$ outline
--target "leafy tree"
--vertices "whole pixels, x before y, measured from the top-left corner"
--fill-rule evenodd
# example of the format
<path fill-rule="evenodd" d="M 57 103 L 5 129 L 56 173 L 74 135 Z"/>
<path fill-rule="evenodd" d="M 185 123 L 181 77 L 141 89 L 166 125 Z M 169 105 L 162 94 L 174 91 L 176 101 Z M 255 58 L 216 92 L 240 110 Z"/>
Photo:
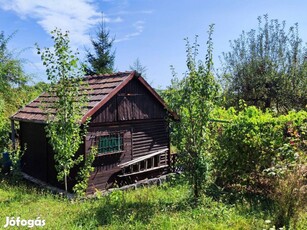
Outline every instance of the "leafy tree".
<path fill-rule="evenodd" d="M 54 96 L 58 99 L 54 102 L 53 107 L 56 113 L 50 113 L 47 107 L 47 112 L 49 112 L 48 121 L 46 128 L 47 135 L 50 139 L 50 143 L 55 153 L 54 157 L 59 181 L 64 181 L 65 185 L 65 191 L 67 191 L 67 178 L 72 168 L 76 165 L 83 161 L 83 155 L 76 156 L 76 153 L 83 141 L 83 137 L 85 130 L 79 125 L 83 114 L 83 108 L 86 104 L 87 98 L 82 95 L 81 91 L 84 86 L 82 80 L 83 73 L 80 66 L 78 64 L 78 59 L 69 47 L 69 41 L 68 32 L 63 33 L 57 29 L 51 32 L 54 43 L 54 52 L 47 48 L 43 51 L 37 46 L 38 52 L 41 56 L 43 63 L 46 67 L 46 71 L 50 85 L 48 93 Z"/>
<path fill-rule="evenodd" d="M 212 42 L 213 24 L 209 28 L 209 36 L 207 44 L 207 52 L 205 62 L 196 59 L 198 55 L 198 49 L 197 36 L 193 45 L 191 46 L 188 39 L 186 39 L 187 66 L 188 70 L 182 80 L 179 80 L 173 70 L 174 77 L 171 85 L 165 93 L 165 97 L 170 105 L 178 114 L 180 118 L 180 123 L 172 123 L 176 136 L 175 142 L 179 152 L 179 161 L 183 169 L 184 175 L 193 189 L 194 198 L 197 201 L 204 189 L 204 182 L 208 179 L 208 175 L 210 156 L 209 150 L 211 145 L 209 135 L 210 114 L 214 106 L 219 94 L 219 87 L 212 73 L 212 52 L 213 46 Z"/>
<path fill-rule="evenodd" d="M 9 140 L 10 124 L 8 119 L 11 114 L 17 110 L 20 106 L 24 105 L 22 99 L 24 95 L 21 93 L 26 84 L 29 79 L 29 77 L 24 73 L 23 68 L 22 61 L 16 57 L 13 52 L 8 49 L 8 44 L 15 34 L 14 33 L 6 37 L 3 31 L 0 34 L 0 152 L 4 151 L 8 146 Z"/>
<path fill-rule="evenodd" d="M 4 107 L 3 114 L 7 117 L 21 104 L 16 103 L 18 97 L 18 93 L 17 95 L 15 91 L 24 86 L 29 79 L 24 73 L 23 70 L 22 61 L 14 56 L 13 52 L 9 51 L 7 46 L 9 41 L 13 38 L 14 34 L 9 35 L 11 36 L 6 37 L 2 31 L 0 34 L 0 96 L 4 102 Z"/>
<path fill-rule="evenodd" d="M 304 108 L 307 102 L 307 65 L 305 61 L 306 52 L 298 33 L 298 24 L 293 25 L 286 33 L 286 24 L 284 20 L 281 24 L 277 19 L 269 21 L 268 14 L 258 18 L 258 30 L 253 29 L 248 32 L 243 31 L 239 38 L 230 42 L 231 51 L 223 54 L 223 58 L 222 62 L 223 66 L 222 79 L 224 84 L 226 100 L 228 106 L 239 106 L 240 99 L 245 100 L 248 105 L 254 105 L 264 110 L 268 108 L 273 108 L 280 112 L 284 112 L 290 109 L 297 109 Z"/>
<path fill-rule="evenodd" d="M 147 69 L 147 67 L 142 65 L 138 57 L 134 62 L 133 65 L 131 65 L 129 66 L 130 70 L 134 70 L 141 74 L 142 77 L 146 79 L 147 79 L 146 75 Z"/>
<path fill-rule="evenodd" d="M 90 75 L 93 74 L 100 74 L 111 73 L 113 72 L 115 53 L 116 52 L 112 51 L 112 46 L 115 39 L 114 38 L 110 39 L 109 31 L 105 29 L 104 25 L 103 20 L 102 20 L 96 33 L 96 40 L 92 38 L 91 37 L 91 42 L 94 50 L 94 54 L 89 50 L 87 50 L 87 62 L 88 62 L 90 66 L 85 68 L 86 73 Z"/>
<path fill-rule="evenodd" d="M 9 126 L 8 120 L 6 116 L 4 114 L 5 108 L 5 104 L 3 100 L 3 99 L 0 98 L 0 153 L 2 153 L 6 144 L 8 138 Z"/>
<path fill-rule="evenodd" d="M 1 85 L 1 91 L 5 89 L 5 87 L 10 86 L 22 85 L 26 82 L 27 78 L 23 72 L 22 65 L 21 61 L 18 59 L 14 57 L 13 53 L 9 51 L 7 45 L 14 35 L 14 33 L 7 37 L 5 37 L 3 30 L 0 34 L 0 73 L 1 77 L 0 81 Z"/>
<path fill-rule="evenodd" d="M 4 152 L 4 151 L 8 152 L 14 168 L 13 173 L 19 171 L 19 161 L 22 155 L 21 147 L 16 143 L 13 144 L 10 138 L 10 133 L 11 129 L 10 125 L 9 116 L 14 112 L 21 106 L 32 100 L 42 91 L 37 88 L 27 85 L 30 79 L 23 71 L 23 63 L 21 59 L 13 52 L 8 49 L 8 44 L 15 34 L 14 33 L 6 37 L 3 32 L 0 32 L 0 153 Z M 22 148 L 26 148 L 23 145 Z"/>

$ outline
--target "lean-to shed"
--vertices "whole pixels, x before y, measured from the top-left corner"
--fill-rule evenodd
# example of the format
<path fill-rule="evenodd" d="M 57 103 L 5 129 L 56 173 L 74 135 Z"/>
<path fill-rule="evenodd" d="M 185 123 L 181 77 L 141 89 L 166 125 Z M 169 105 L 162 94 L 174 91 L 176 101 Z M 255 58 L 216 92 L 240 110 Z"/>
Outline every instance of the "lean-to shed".
<path fill-rule="evenodd" d="M 115 181 L 120 184 L 129 183 L 146 178 L 155 177 L 167 172 L 170 164 L 169 137 L 169 131 L 168 122 L 169 118 L 176 119 L 176 114 L 168 110 L 163 100 L 147 82 L 137 73 L 133 71 L 104 75 L 86 76 L 84 80 L 88 82 L 89 92 L 89 103 L 82 119 L 83 123 L 88 117 L 90 120 L 87 135 L 77 154 L 82 154 L 86 157 L 90 150 L 91 146 L 96 146 L 99 152 L 93 164 L 95 168 L 88 182 L 87 193 L 106 189 L 112 186 Z M 21 162 L 22 171 L 31 176 L 58 187 L 63 187 L 57 182 L 54 164 L 54 154 L 45 133 L 46 119 L 46 113 L 41 110 L 42 103 L 51 105 L 56 98 L 44 93 L 12 116 L 10 120 L 19 122 L 19 137 L 21 146 L 27 145 L 26 150 Z M 70 175 L 70 188 L 75 183 L 76 167 Z"/>

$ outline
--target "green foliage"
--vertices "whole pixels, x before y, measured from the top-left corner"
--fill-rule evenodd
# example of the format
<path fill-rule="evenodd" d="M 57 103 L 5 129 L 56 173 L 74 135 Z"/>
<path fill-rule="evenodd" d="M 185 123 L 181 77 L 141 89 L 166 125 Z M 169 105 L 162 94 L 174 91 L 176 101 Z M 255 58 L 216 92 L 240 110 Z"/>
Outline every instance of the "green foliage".
<path fill-rule="evenodd" d="M 8 139 L 9 127 L 9 123 L 7 117 L 5 115 L 5 104 L 4 100 L 0 98 L 0 153 L 2 153 L 3 152 L 6 145 L 7 137 Z"/>
<path fill-rule="evenodd" d="M 262 185 L 274 186 L 264 179 L 283 175 L 289 171 L 293 166 L 297 164 L 298 160 L 306 162 L 306 149 L 301 145 L 307 140 L 303 130 L 306 125 L 307 112 L 303 111 L 297 112 L 290 112 L 288 115 L 276 116 L 270 111 L 263 112 L 252 105 L 251 107 L 246 107 L 241 111 L 237 112 L 232 108 L 228 110 L 221 109 L 215 112 L 215 117 L 219 113 L 226 117 L 232 117 L 229 123 L 216 124 L 215 129 L 217 141 L 215 148 L 213 160 L 213 166 L 217 179 L 217 183 L 222 186 L 227 186 L 236 184 L 242 186 L 241 189 L 252 189 L 256 191 L 269 188 Z M 294 144 L 295 140 L 290 132 L 293 132 L 297 139 L 299 134 L 300 148 L 296 148 Z"/>
<path fill-rule="evenodd" d="M 285 144 L 280 150 L 283 154 L 284 159 L 290 158 L 290 160 L 285 160 L 279 162 L 269 169 L 269 173 L 276 171 L 278 172 L 272 175 L 275 175 L 274 191 L 269 195 L 276 202 L 275 226 L 285 226 L 288 230 L 292 220 L 293 224 L 293 229 L 296 229 L 300 211 L 304 211 L 304 209 L 307 205 L 307 131 L 307 120 L 306 113 L 302 113 L 301 116 L 296 115 L 301 120 L 299 121 L 292 116 L 293 121 L 287 123 L 287 140 L 290 142 Z"/>
<path fill-rule="evenodd" d="M 0 152 L 2 153 L 6 147 L 8 149 L 10 126 L 9 116 L 19 108 L 31 100 L 38 95 L 37 91 L 33 90 L 33 88 L 25 84 L 31 79 L 24 73 L 22 62 L 18 57 L 18 55 L 8 49 L 8 44 L 10 40 L 14 37 L 15 33 L 12 34 L 6 37 L 3 32 L 0 32 Z"/>
<path fill-rule="evenodd" d="M 103 20 L 102 20 L 96 33 L 96 40 L 92 38 L 91 40 L 93 48 L 94 48 L 94 53 L 93 53 L 89 50 L 87 50 L 87 62 L 88 62 L 90 66 L 89 67 L 85 67 L 85 70 L 88 75 L 97 74 L 101 74 L 112 73 L 114 64 L 115 52 L 111 51 L 114 40 L 114 38 L 110 39 L 109 31 L 105 29 L 104 25 Z"/>
<path fill-rule="evenodd" d="M 293 229 L 296 229 L 296 224 L 299 218 L 299 213 L 303 211 L 307 204 L 306 196 L 307 192 L 306 190 L 307 182 L 306 177 L 307 173 L 306 169 L 307 157 L 307 137 L 306 133 L 307 121 L 307 111 L 301 111 L 298 112 L 292 111 L 285 115 L 278 116 L 274 113 L 269 111 L 264 112 L 253 106 L 248 107 L 241 101 L 241 111 L 237 111 L 233 108 L 226 110 L 222 108 L 218 108 L 212 113 L 216 118 L 227 119 L 229 123 L 214 123 L 212 127 L 214 131 L 212 137 L 216 140 L 213 155 L 213 174 L 215 177 L 215 183 L 224 191 L 233 191 L 240 194 L 250 193 L 253 194 L 258 194 L 274 201 L 274 212 L 272 223 L 277 227 L 284 227 L 288 229 L 292 222 Z"/>
<path fill-rule="evenodd" d="M 287 33 L 286 28 L 286 24 L 284 20 L 281 24 L 277 19 L 269 20 L 267 15 L 258 18 L 259 25 L 257 29 L 253 29 L 248 32 L 243 31 L 239 38 L 230 43 L 231 51 L 223 54 L 223 59 L 222 78 L 224 85 L 225 102 L 227 106 L 234 106 L 238 108 L 240 99 L 245 100 L 248 105 L 254 105 L 263 110 L 270 108 L 282 113 L 294 109 L 304 109 L 307 103 L 307 64 L 305 60 L 306 54 L 306 47 L 304 47 L 298 33 L 298 23 L 291 27 Z"/>
<path fill-rule="evenodd" d="M 90 173 L 94 171 L 94 166 L 93 168 L 92 164 L 95 159 L 95 155 L 96 156 L 98 152 L 97 148 L 92 148 L 90 152 L 86 155 L 83 165 L 83 167 L 80 167 L 78 174 L 78 178 L 77 178 L 79 182 L 75 185 L 73 189 L 76 194 L 81 197 L 85 195 L 85 192 L 88 186 L 88 178 L 90 177 Z"/>
<path fill-rule="evenodd" d="M 24 73 L 23 70 L 22 61 L 16 57 L 15 57 L 14 53 L 8 50 L 8 45 L 9 41 L 13 38 L 14 34 L 13 34 L 5 38 L 4 32 L 0 32 L 0 97 L 4 102 L 4 106 L 5 108 L 3 112 L 6 118 L 21 105 L 15 100 L 20 98 L 17 93 L 18 89 L 23 87 L 29 79 Z"/>
<path fill-rule="evenodd" d="M 13 178 L 17 179 L 21 177 L 21 171 L 20 162 L 23 155 L 26 150 L 26 144 L 24 145 L 22 149 L 21 146 L 20 147 L 19 142 L 14 143 L 14 144 L 10 141 L 7 151 L 9 154 L 9 158 L 11 162 L 10 173 L 12 174 Z"/>
<path fill-rule="evenodd" d="M 65 185 L 65 189 L 67 192 L 67 178 L 69 175 L 71 169 L 76 165 L 83 161 L 83 155 L 76 155 L 78 149 L 83 141 L 83 137 L 86 131 L 86 125 L 82 129 L 80 122 L 83 116 L 83 109 L 87 102 L 86 94 L 82 94 L 80 90 L 85 87 L 81 78 L 83 74 L 79 65 L 78 67 L 78 60 L 69 47 L 69 41 L 68 32 L 63 33 L 59 30 L 52 31 L 54 42 L 54 52 L 47 48 L 42 52 L 38 46 L 38 54 L 40 54 L 44 65 L 47 67 L 46 71 L 48 78 L 50 81 L 50 86 L 48 93 L 55 96 L 57 99 L 53 104 L 53 112 L 48 109 L 45 111 L 49 114 L 46 129 L 47 135 L 50 139 L 50 143 L 55 153 L 54 157 L 55 161 L 55 166 L 58 173 L 57 177 L 59 181 L 64 181 Z"/>
<path fill-rule="evenodd" d="M 299 217 L 299 213 L 307 210 L 303 210 L 307 207 L 307 197 L 306 199 L 307 192 L 306 188 L 307 184 L 306 181 L 307 171 L 306 167 L 299 164 L 294 167 L 291 171 L 289 171 L 284 175 L 276 179 L 274 190 L 270 196 L 275 202 L 275 213 L 274 222 L 277 227 L 285 227 L 285 229 L 289 229 L 292 220 L 293 225 L 293 229 L 296 229 L 297 224 Z"/>
<path fill-rule="evenodd" d="M 180 82 L 173 71 L 174 78 L 172 82 L 172 86 L 166 91 L 164 96 L 172 109 L 176 111 L 180 118 L 180 123 L 172 123 L 173 129 L 176 136 L 175 145 L 178 149 L 180 154 L 179 159 L 184 174 L 193 189 L 194 198 L 198 199 L 203 191 L 204 183 L 208 178 L 208 173 L 210 154 L 209 150 L 211 146 L 209 124 L 209 116 L 214 107 L 218 97 L 219 86 L 216 82 L 212 73 L 212 42 L 213 24 L 209 29 L 209 36 L 207 44 L 207 52 L 205 62 L 197 61 L 198 50 L 197 35 L 193 45 L 191 46 L 188 39 L 186 39 L 187 71 L 184 77 Z"/>
<path fill-rule="evenodd" d="M 4 31 L 0 32 L 0 77 L 1 75 L 0 82 L 0 92 L 3 93 L 5 92 L 8 93 L 11 90 L 7 90 L 9 88 L 13 86 L 16 86 L 25 84 L 27 80 L 27 78 L 24 73 L 22 67 L 22 61 L 14 57 L 13 53 L 8 50 L 7 45 L 9 41 L 13 38 L 14 34 L 11 35 L 5 38 Z M 5 93 L 0 96 L 5 97 Z"/>

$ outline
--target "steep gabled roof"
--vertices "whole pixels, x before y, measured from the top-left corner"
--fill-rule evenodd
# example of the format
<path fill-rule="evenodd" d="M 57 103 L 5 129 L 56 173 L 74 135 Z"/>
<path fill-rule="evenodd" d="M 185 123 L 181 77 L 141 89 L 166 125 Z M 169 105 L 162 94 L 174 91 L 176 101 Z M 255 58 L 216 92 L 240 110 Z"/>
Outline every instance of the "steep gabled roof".
<path fill-rule="evenodd" d="M 112 74 L 99 75 L 87 76 L 83 79 L 88 82 L 89 89 L 87 90 L 89 97 L 89 102 L 82 119 L 83 124 L 89 116 L 90 117 L 100 108 L 105 104 L 135 77 L 139 82 L 143 84 L 146 89 L 158 100 L 165 109 L 167 108 L 163 100 L 149 84 L 136 72 L 132 71 L 133 72 L 120 72 Z M 51 108 L 47 110 L 54 113 L 56 112 L 51 109 L 53 103 L 57 98 L 46 93 L 42 93 L 41 95 L 21 109 L 18 112 L 11 116 L 12 120 L 33 122 L 40 123 L 46 123 L 47 113 L 40 108 Z M 173 111 L 168 110 L 171 116 L 175 119 L 177 119 L 177 115 Z"/>

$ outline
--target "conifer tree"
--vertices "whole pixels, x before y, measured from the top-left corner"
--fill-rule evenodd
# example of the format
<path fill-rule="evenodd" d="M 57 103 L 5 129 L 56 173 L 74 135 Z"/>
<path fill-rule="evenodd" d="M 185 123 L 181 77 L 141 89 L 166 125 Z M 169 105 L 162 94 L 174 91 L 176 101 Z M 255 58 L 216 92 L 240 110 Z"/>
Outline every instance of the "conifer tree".
<path fill-rule="evenodd" d="M 111 73 L 113 72 L 115 55 L 115 51 L 112 51 L 112 46 L 115 39 L 116 38 L 110 38 L 110 34 L 109 30 L 106 29 L 102 18 L 102 22 L 99 25 L 98 30 L 96 33 L 96 39 L 92 38 L 91 37 L 91 41 L 93 48 L 93 52 L 88 49 L 87 51 L 87 55 L 86 55 L 89 66 L 85 67 L 85 72 L 90 75 L 93 74 L 100 74 Z"/>

